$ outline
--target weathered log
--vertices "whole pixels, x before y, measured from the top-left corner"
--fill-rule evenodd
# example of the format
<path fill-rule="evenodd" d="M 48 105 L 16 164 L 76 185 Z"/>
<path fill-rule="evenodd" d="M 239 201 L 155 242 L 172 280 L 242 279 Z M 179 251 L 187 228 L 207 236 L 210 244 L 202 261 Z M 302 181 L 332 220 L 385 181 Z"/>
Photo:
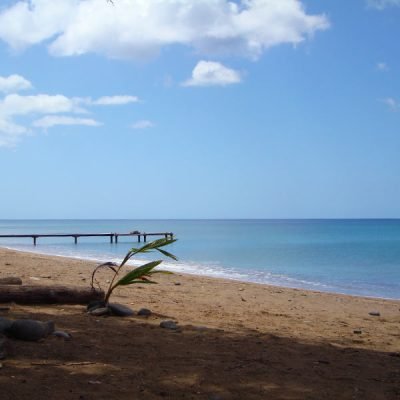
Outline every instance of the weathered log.
<path fill-rule="evenodd" d="M 5 278 L 0 278 L 0 285 L 22 285 L 22 281 L 20 277 L 3 277 Z"/>
<path fill-rule="evenodd" d="M 91 288 L 53 285 L 49 286 L 44 286 L 24 285 L 20 286 L 0 285 L 0 303 L 14 302 L 21 304 L 86 304 L 94 300 L 102 300 L 104 297 L 104 292 L 100 290 Z"/>

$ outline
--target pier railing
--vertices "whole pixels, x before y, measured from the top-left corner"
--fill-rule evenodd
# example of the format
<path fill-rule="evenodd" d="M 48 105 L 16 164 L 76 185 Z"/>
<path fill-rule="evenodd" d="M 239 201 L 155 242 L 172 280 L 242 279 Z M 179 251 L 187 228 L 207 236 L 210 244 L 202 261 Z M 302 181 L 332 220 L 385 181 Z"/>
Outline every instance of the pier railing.
<path fill-rule="evenodd" d="M 80 237 L 109 237 L 111 243 L 118 243 L 118 237 L 128 237 L 130 236 L 137 237 L 137 241 L 141 242 L 142 237 L 144 242 L 146 242 L 148 236 L 162 236 L 167 239 L 169 238 L 173 239 L 174 234 L 171 232 L 158 232 L 152 233 L 142 232 L 134 231 L 136 232 L 124 233 L 80 233 L 40 234 L 0 234 L 0 238 L 33 238 L 33 244 L 36 245 L 38 238 L 61 237 L 69 237 L 74 238 L 74 243 L 77 244 Z"/>

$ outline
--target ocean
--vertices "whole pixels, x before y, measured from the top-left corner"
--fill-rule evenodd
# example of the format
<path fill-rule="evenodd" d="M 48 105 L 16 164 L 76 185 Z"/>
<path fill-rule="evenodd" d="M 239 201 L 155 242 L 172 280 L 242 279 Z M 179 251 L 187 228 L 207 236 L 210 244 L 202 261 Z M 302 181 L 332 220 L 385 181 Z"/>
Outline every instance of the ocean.
<path fill-rule="evenodd" d="M 167 249 L 179 258 L 178 262 L 165 260 L 162 266 L 172 271 L 289 287 L 365 296 L 400 299 L 400 220 L 0 220 L 0 234 L 69 233 L 92 233 L 115 232 L 124 233 L 136 230 L 143 232 L 173 232 L 178 241 Z M 33 246 L 32 239 L 0 239 L 0 246 L 25 251 L 102 261 L 120 261 L 131 247 L 139 247 L 134 237 L 119 237 L 119 244 L 109 242 L 109 237 L 98 238 L 80 238 L 76 245 L 72 238 L 39 238 L 37 246 Z M 158 259 L 159 254 L 152 254 L 145 258 Z M 146 259 L 142 256 L 136 264 Z"/>

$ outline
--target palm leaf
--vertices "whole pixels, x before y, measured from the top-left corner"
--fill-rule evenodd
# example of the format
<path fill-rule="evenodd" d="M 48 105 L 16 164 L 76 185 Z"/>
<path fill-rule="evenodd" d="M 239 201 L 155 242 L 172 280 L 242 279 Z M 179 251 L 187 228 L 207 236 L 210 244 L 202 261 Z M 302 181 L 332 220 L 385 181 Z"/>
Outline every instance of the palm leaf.
<path fill-rule="evenodd" d="M 173 275 L 174 273 L 169 271 L 163 270 L 155 270 L 157 271 L 152 271 L 147 274 L 150 276 L 157 273 L 165 274 L 169 275 Z"/>
<path fill-rule="evenodd" d="M 159 239 L 153 242 L 154 244 L 154 248 L 163 247 L 171 244 L 177 241 L 177 239 L 170 239 L 162 238 L 164 239 Z"/>
<path fill-rule="evenodd" d="M 162 249 L 158 248 L 155 250 L 157 250 L 164 255 L 175 260 L 176 261 L 178 260 L 176 256 L 171 253 L 168 252 Z"/>
<path fill-rule="evenodd" d="M 158 284 L 157 282 L 148 280 L 147 281 L 139 280 L 135 280 L 131 281 L 127 283 L 120 283 L 117 285 L 124 286 L 137 283 L 138 284 Z"/>
<path fill-rule="evenodd" d="M 172 272 L 166 271 L 153 271 L 154 268 L 160 264 L 162 260 L 150 262 L 132 270 L 129 272 L 115 283 L 122 268 L 133 256 L 139 253 L 146 253 L 154 251 L 157 251 L 167 257 L 177 260 L 176 256 L 160 248 L 174 243 L 177 239 L 167 238 L 162 238 L 143 245 L 142 247 L 138 248 L 134 247 L 130 249 L 121 263 L 116 269 L 112 263 L 106 263 L 103 265 L 98 267 L 106 266 L 110 268 L 114 271 L 114 276 L 110 283 L 104 299 L 107 304 L 114 289 L 118 286 L 128 285 L 137 283 L 140 284 L 155 284 L 158 282 L 154 282 L 147 278 L 156 273 L 172 274 Z M 96 268 L 92 275 L 92 286 L 93 288 L 94 275 L 98 268 Z"/>
<path fill-rule="evenodd" d="M 143 265 L 129 272 L 123 277 L 115 284 L 115 287 L 119 285 L 126 285 L 132 283 L 132 281 L 136 280 L 141 277 L 146 275 L 154 268 L 159 265 L 162 261 L 163 260 L 157 260 L 159 261 L 154 261 Z"/>
<path fill-rule="evenodd" d="M 118 265 L 113 262 L 107 262 L 99 265 L 93 270 L 91 278 L 91 286 L 93 289 L 94 285 L 94 278 L 98 270 L 102 268 L 110 268 L 116 275 L 117 271 L 116 268 L 113 267 L 118 267 L 116 266 Z"/>
<path fill-rule="evenodd" d="M 157 248 L 166 246 L 175 242 L 178 239 L 171 239 L 161 238 L 163 239 L 158 239 L 143 246 L 140 250 L 141 251 L 145 251 L 157 249 Z"/>

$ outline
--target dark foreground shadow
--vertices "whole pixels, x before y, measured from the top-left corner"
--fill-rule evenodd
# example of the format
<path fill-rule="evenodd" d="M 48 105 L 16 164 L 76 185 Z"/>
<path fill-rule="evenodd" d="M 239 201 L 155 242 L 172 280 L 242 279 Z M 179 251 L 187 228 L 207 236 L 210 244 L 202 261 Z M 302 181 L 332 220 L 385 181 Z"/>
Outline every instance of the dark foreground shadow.
<path fill-rule="evenodd" d="M 292 339 L 252 332 L 233 334 L 219 330 L 205 329 L 184 326 L 180 332 L 169 331 L 158 327 L 159 320 L 148 320 L 137 318 L 99 318 L 88 316 L 78 307 L 57 307 L 57 316 L 39 313 L 32 307 L 31 315 L 9 315 L 14 318 L 22 316 L 44 320 L 54 319 L 57 327 L 73 334 L 71 342 L 52 336 L 39 343 L 9 341 L 9 355 L 0 371 L 0 400 L 86 399 L 205 399 L 209 400 L 242 399 L 400 399 L 400 359 L 397 355 L 354 348 L 342 348 L 325 343 L 314 344 Z"/>

